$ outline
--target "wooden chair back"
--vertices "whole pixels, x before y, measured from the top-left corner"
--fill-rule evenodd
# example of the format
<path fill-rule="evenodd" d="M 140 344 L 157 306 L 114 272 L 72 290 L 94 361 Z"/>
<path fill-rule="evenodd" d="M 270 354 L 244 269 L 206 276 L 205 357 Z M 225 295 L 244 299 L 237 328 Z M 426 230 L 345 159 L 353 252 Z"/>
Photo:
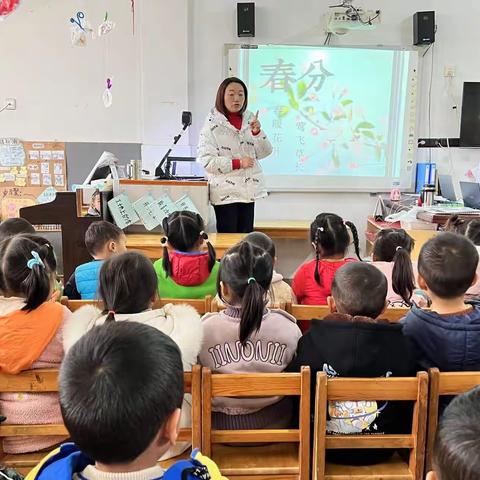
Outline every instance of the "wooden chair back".
<path fill-rule="evenodd" d="M 287 479 L 296 479 L 305 480 L 309 479 L 310 407 L 310 367 L 302 367 L 301 373 L 213 374 L 205 367 L 202 373 L 202 449 L 204 454 L 211 457 L 218 465 L 222 474 L 230 478 L 236 478 Z M 299 428 L 254 430 L 212 430 L 212 398 L 219 397 L 268 397 L 270 396 L 298 396 L 300 400 L 299 417 Z M 259 442 L 273 445 L 249 447 L 246 445 Z M 241 447 L 227 447 L 223 443 L 246 444 Z"/>
<path fill-rule="evenodd" d="M 198 313 L 202 315 L 211 311 L 212 296 L 206 296 L 205 298 L 199 299 L 179 299 L 165 298 L 156 301 L 152 307 L 154 309 L 158 309 L 163 307 L 168 304 L 172 304 L 176 305 L 185 304 L 189 305 L 196 309 Z M 103 303 L 98 300 L 70 300 L 66 297 L 62 297 L 61 303 L 67 307 L 70 311 L 74 312 L 83 306 L 88 305 L 93 305 L 103 311 Z"/>
<path fill-rule="evenodd" d="M 63 424 L 39 425 L 26 424 L 22 425 L 16 425 L 0 424 L 0 463 L 17 469 L 22 474 L 28 473 L 46 454 L 45 452 L 39 453 L 17 454 L 4 454 L 2 448 L 3 438 L 18 436 L 44 436 L 55 435 L 68 437 L 68 432 Z M 0 373 L 0 393 L 37 393 L 58 392 L 58 369 L 41 369 L 24 371 L 16 375 Z M 185 393 L 191 394 L 192 400 L 192 426 L 180 429 L 178 439 L 180 441 L 192 441 L 192 448 L 200 448 L 201 444 L 201 369 L 200 365 L 194 365 L 191 372 L 184 372 Z"/>
<path fill-rule="evenodd" d="M 426 423 L 428 388 L 428 376 L 426 372 L 419 372 L 416 378 L 338 378 L 328 379 L 325 373 L 319 372 L 317 376 L 314 429 L 313 464 L 313 479 L 318 480 L 329 479 L 362 478 L 360 479 L 397 478 L 419 480 L 423 478 L 424 457 L 426 434 Z M 410 434 L 331 435 L 326 433 L 326 424 L 328 408 L 328 401 L 362 401 L 414 401 L 412 430 Z M 390 463 L 365 467 L 336 466 L 326 464 L 326 449 L 348 449 L 347 448 L 410 449 L 409 463 L 400 466 Z"/>
<path fill-rule="evenodd" d="M 325 305 L 321 306 L 304 305 L 300 305 L 288 303 L 285 310 L 298 320 L 303 320 L 322 319 L 331 313 L 329 307 Z M 397 307 L 389 307 L 381 316 L 382 319 L 386 319 L 393 323 L 398 322 L 407 315 L 410 309 Z"/>
<path fill-rule="evenodd" d="M 438 425 L 439 415 L 439 405 L 441 396 L 454 396 L 468 391 L 480 384 L 480 372 L 440 372 L 438 368 L 431 368 L 429 371 L 429 395 L 428 414 L 427 437 L 426 460 L 426 467 L 427 471 L 431 470 L 432 466 L 434 441 Z"/>

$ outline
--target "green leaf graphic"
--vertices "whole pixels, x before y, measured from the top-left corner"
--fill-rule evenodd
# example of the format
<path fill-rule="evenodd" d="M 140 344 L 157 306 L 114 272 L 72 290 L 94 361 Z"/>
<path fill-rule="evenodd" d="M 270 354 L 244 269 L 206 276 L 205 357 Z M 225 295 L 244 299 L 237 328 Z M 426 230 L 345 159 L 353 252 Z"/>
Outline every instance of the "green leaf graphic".
<path fill-rule="evenodd" d="M 297 95 L 299 99 L 302 99 L 305 95 L 307 91 L 307 86 L 305 82 L 303 81 L 301 81 L 297 83 Z"/>
<path fill-rule="evenodd" d="M 341 103 L 344 106 L 346 106 L 353 103 L 353 101 L 349 99 L 344 99 L 346 100 L 342 100 Z"/>
<path fill-rule="evenodd" d="M 322 111 L 321 113 L 324 118 L 328 121 L 331 121 L 331 117 L 330 116 L 326 111 Z"/>
<path fill-rule="evenodd" d="M 281 106 L 278 114 L 280 118 L 282 118 L 286 116 L 289 112 L 290 111 L 290 107 L 285 105 L 286 106 Z"/>
<path fill-rule="evenodd" d="M 374 129 L 375 127 L 373 124 L 365 121 L 364 122 L 360 122 L 356 127 L 356 129 Z"/>

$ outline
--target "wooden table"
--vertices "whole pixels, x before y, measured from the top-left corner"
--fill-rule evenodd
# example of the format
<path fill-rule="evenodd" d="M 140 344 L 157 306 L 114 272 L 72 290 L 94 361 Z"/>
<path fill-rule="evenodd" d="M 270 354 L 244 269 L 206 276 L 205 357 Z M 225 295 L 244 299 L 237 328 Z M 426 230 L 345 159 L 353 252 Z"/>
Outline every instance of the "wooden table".
<path fill-rule="evenodd" d="M 272 238 L 283 239 L 294 239 L 307 240 L 309 236 L 311 220 L 283 220 L 279 221 L 255 221 L 255 230 L 264 233 Z"/>
<path fill-rule="evenodd" d="M 367 255 L 371 255 L 376 235 L 380 230 L 388 228 L 394 228 L 398 229 L 401 228 L 400 222 L 391 223 L 385 222 L 376 222 L 372 216 L 368 216 L 367 227 L 365 234 L 366 238 Z M 411 255 L 412 261 L 417 261 L 422 246 L 430 239 L 437 235 L 438 232 L 433 230 L 407 230 L 407 232 L 415 241 L 415 246 Z"/>
<path fill-rule="evenodd" d="M 160 242 L 163 235 L 161 234 L 144 233 L 146 234 L 127 234 L 127 248 L 130 250 L 135 250 L 141 252 L 149 258 L 153 260 L 161 258 L 163 254 L 163 248 Z M 226 234 L 210 233 L 209 238 L 217 253 L 217 258 L 221 258 L 227 250 L 242 240 L 245 236 L 245 234 Z"/>

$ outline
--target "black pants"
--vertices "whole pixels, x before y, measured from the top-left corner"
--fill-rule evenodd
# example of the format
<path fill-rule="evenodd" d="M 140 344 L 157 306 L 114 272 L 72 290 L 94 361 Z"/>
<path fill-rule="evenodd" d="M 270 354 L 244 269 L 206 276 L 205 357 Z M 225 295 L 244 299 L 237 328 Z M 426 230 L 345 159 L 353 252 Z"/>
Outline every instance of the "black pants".
<path fill-rule="evenodd" d="M 254 216 L 255 202 L 249 203 L 235 203 L 223 205 L 218 205 L 214 206 L 216 217 L 217 233 L 249 233 L 253 231 L 254 225 Z"/>

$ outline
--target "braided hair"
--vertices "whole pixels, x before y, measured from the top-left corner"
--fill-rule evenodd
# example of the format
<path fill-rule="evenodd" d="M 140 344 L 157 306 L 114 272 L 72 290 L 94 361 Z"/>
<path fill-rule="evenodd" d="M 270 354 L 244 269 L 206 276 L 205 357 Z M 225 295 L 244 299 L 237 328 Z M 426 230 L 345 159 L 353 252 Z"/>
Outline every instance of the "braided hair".
<path fill-rule="evenodd" d="M 216 252 L 207 235 L 202 217 L 197 213 L 189 211 L 178 211 L 173 213 L 163 220 L 162 225 L 165 235 L 162 240 L 163 250 L 163 267 L 167 277 L 172 275 L 172 269 L 167 243 L 174 249 L 181 252 L 190 252 L 198 243 L 200 239 L 206 241 L 209 255 L 209 270 L 211 273 L 216 261 Z"/>
<path fill-rule="evenodd" d="M 347 229 L 351 232 L 356 255 L 361 262 L 358 233 L 354 224 L 349 221 L 345 221 L 338 215 L 331 213 L 321 213 L 315 218 L 310 227 L 310 235 L 311 241 L 314 245 L 316 257 L 316 263 L 314 277 L 317 284 L 321 286 L 321 280 L 319 272 L 319 263 L 321 258 L 327 258 L 336 255 L 345 255 L 350 244 L 350 236 Z"/>

